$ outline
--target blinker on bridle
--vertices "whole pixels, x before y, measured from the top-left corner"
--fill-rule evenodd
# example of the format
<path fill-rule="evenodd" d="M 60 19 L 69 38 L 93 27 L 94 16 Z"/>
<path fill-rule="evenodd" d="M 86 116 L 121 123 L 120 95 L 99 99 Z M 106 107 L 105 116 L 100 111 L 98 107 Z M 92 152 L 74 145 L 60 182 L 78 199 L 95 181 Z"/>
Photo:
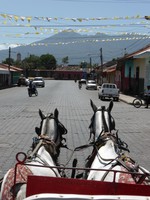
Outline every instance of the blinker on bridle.
<path fill-rule="evenodd" d="M 98 108 L 94 113 L 91 119 L 91 124 L 89 126 L 90 130 L 90 134 L 92 134 L 92 132 L 95 136 L 95 132 L 93 128 L 93 124 L 96 112 L 101 111 L 102 111 L 102 118 L 103 124 L 103 128 L 100 134 L 104 131 L 104 132 L 108 132 L 109 130 L 105 119 L 104 112 L 105 111 L 107 111 L 110 117 L 110 112 L 107 110 L 106 110 L 105 106 L 101 106 L 101 108 Z M 111 123 L 109 119 L 109 125 Z"/>

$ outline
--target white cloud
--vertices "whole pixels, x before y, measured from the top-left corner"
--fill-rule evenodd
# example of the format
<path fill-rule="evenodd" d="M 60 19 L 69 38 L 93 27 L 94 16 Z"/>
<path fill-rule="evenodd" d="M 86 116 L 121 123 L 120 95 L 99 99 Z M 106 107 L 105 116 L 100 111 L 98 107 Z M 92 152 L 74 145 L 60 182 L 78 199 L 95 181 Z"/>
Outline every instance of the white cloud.
<path fill-rule="evenodd" d="M 0 50 L 10 49 L 9 48 L 9 47 L 14 48 L 19 46 L 21 45 L 15 44 L 0 44 Z"/>

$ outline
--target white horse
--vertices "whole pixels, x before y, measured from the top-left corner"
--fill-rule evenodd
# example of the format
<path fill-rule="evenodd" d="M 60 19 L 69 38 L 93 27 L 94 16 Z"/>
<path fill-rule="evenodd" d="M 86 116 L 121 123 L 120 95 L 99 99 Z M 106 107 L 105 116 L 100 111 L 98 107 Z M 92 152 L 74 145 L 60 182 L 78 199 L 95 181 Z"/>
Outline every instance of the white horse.
<path fill-rule="evenodd" d="M 21 200 L 25 198 L 26 196 L 26 188 L 27 176 L 30 175 L 34 175 L 56 177 L 60 177 L 60 173 L 58 169 L 56 168 L 52 168 L 49 166 L 56 166 L 57 164 L 57 159 L 59 155 L 60 149 L 60 147 L 64 146 L 63 142 L 63 138 L 64 140 L 63 135 L 67 133 L 67 132 L 66 128 L 62 125 L 58 119 L 58 115 L 59 113 L 57 109 L 56 108 L 53 115 L 52 113 L 45 116 L 41 110 L 39 110 L 39 114 L 41 118 L 41 124 L 40 128 L 36 127 L 35 129 L 38 136 L 33 142 L 32 146 L 32 150 L 28 156 L 27 160 L 25 162 L 26 165 L 18 164 L 17 165 L 15 178 L 14 176 L 15 168 L 10 169 L 4 176 L 1 188 L 1 199 L 4 200 L 10 200 L 14 199 L 17 200 Z M 37 167 L 39 166 L 47 166 L 45 167 Z M 15 180 L 15 186 L 14 183 L 14 178 Z"/>
<path fill-rule="evenodd" d="M 107 109 L 103 106 L 98 108 L 91 99 L 91 106 L 94 112 L 91 122 L 90 128 L 91 132 L 94 136 L 94 145 L 92 154 L 89 157 L 86 166 L 91 169 L 96 169 L 94 170 L 89 170 L 86 175 L 86 179 L 91 180 L 108 181 L 110 182 L 114 181 L 114 173 L 115 175 L 115 181 L 121 183 L 141 184 L 145 184 L 150 185 L 150 175 L 149 171 L 138 165 L 136 163 L 129 155 L 128 145 L 124 142 L 118 137 L 118 133 L 115 129 L 115 121 L 111 115 L 111 111 L 113 107 L 113 101 L 111 101 Z M 103 170 L 101 171 L 97 169 Z"/>

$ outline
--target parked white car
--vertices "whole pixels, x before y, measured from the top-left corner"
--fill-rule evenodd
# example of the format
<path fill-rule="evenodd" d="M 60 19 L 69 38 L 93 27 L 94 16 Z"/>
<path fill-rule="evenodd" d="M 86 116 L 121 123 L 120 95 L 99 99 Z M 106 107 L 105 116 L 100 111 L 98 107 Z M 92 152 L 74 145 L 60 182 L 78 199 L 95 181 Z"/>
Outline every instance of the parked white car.
<path fill-rule="evenodd" d="M 80 82 L 82 84 L 86 84 L 86 79 L 81 79 Z"/>
<path fill-rule="evenodd" d="M 87 90 L 90 89 L 97 90 L 97 84 L 95 80 L 88 80 L 86 84 L 86 88 Z"/>
<path fill-rule="evenodd" d="M 98 95 L 99 99 L 103 100 L 103 99 L 107 98 L 111 99 L 109 98 L 113 98 L 113 100 L 118 101 L 119 99 L 119 89 L 118 89 L 116 84 L 112 83 L 103 83 L 101 87 L 99 88 Z"/>
<path fill-rule="evenodd" d="M 29 85 L 29 79 L 28 79 L 24 77 L 19 77 L 18 82 L 17 83 L 19 87 L 24 85 L 27 86 Z"/>
<path fill-rule="evenodd" d="M 35 77 L 33 80 L 33 84 L 34 82 L 36 86 L 45 87 L 45 82 L 43 78 L 44 77 Z"/>

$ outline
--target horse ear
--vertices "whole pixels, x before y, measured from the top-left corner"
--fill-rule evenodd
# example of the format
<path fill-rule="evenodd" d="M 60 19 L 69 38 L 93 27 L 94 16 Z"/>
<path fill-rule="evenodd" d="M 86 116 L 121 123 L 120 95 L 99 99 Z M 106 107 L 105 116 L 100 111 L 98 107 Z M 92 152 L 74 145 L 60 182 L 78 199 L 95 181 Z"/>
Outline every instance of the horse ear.
<path fill-rule="evenodd" d="M 56 119 L 57 118 L 58 120 L 58 115 L 59 113 L 57 107 L 54 111 L 54 115 Z"/>
<path fill-rule="evenodd" d="M 109 105 L 107 109 L 110 113 L 113 107 L 113 101 L 111 100 Z"/>
<path fill-rule="evenodd" d="M 94 112 L 98 111 L 97 110 L 97 107 L 93 102 L 90 98 L 90 100 L 91 106 Z"/>
<path fill-rule="evenodd" d="M 45 116 L 39 108 L 39 114 L 42 120 L 46 117 Z"/>

